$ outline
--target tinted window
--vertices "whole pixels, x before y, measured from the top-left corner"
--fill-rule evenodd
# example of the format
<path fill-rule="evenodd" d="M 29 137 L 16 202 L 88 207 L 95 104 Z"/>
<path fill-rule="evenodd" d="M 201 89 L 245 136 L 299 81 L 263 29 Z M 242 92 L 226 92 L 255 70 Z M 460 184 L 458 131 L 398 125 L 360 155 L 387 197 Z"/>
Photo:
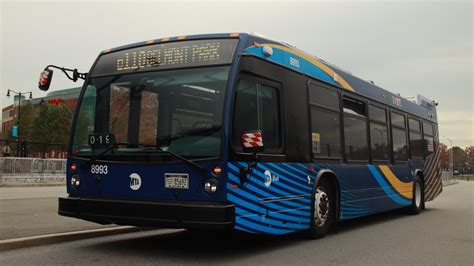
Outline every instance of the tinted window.
<path fill-rule="evenodd" d="M 361 116 L 366 116 L 365 103 L 362 101 L 357 100 L 350 98 L 344 97 L 343 100 L 343 111 L 346 113 Z"/>
<path fill-rule="evenodd" d="M 410 152 L 412 157 L 422 157 L 423 155 L 423 144 L 421 136 L 421 134 L 413 132 L 410 132 L 409 137 L 410 135 Z"/>
<path fill-rule="evenodd" d="M 344 120 L 345 144 L 345 154 L 348 160 L 368 160 L 367 134 L 366 120 L 357 119 L 349 117 L 345 117 Z"/>
<path fill-rule="evenodd" d="M 426 122 L 423 122 L 423 130 L 425 135 L 429 135 L 431 136 L 435 135 L 433 133 L 433 125 Z"/>
<path fill-rule="evenodd" d="M 384 109 L 370 105 L 369 106 L 369 116 L 371 120 L 373 120 L 386 123 L 386 112 Z"/>
<path fill-rule="evenodd" d="M 393 146 L 394 161 L 405 161 L 408 159 L 408 155 L 407 142 L 406 137 L 405 130 L 398 129 L 396 128 L 392 128 Z"/>
<path fill-rule="evenodd" d="M 391 113 L 391 122 L 392 126 L 396 126 L 400 127 L 405 128 L 405 117 L 402 115 L 395 113 Z"/>
<path fill-rule="evenodd" d="M 234 114 L 233 137 L 233 142 L 236 147 L 241 147 L 241 135 L 246 132 L 257 130 L 261 130 L 263 134 L 263 139 L 265 150 L 274 149 L 280 147 L 280 131 L 279 108 L 279 102 L 277 90 L 274 88 L 250 81 L 245 80 L 241 80 L 237 90 Z"/>
<path fill-rule="evenodd" d="M 410 130 L 421 131 L 420 128 L 420 122 L 417 120 L 411 119 L 410 117 L 409 122 L 409 128 Z"/>
<path fill-rule="evenodd" d="M 315 109 L 311 109 L 311 124 L 312 130 L 311 134 L 313 155 L 316 157 L 341 157 L 340 133 L 339 116 L 337 113 L 323 111 Z"/>
<path fill-rule="evenodd" d="M 310 102 L 327 107 L 329 107 L 335 109 L 339 109 L 339 101 L 338 94 L 336 91 L 310 83 L 309 88 L 309 92 Z"/>
<path fill-rule="evenodd" d="M 373 123 L 370 124 L 371 142 L 371 150 L 372 158 L 376 160 L 388 160 L 389 158 L 388 139 L 388 135 L 387 126 Z"/>
<path fill-rule="evenodd" d="M 424 137 L 425 147 L 425 152 L 426 156 L 427 156 L 433 153 L 434 151 L 435 146 L 433 137 L 426 136 Z"/>

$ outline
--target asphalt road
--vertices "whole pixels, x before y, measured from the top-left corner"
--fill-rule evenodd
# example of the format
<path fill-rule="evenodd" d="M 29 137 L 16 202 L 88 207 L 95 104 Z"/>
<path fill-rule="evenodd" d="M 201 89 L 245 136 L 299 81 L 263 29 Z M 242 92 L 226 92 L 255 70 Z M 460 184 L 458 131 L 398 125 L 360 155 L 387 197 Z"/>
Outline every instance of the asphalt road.
<path fill-rule="evenodd" d="M 54 186 L 52 187 L 0 187 L 0 240 L 47 234 L 83 230 L 110 227 L 92 223 L 76 219 L 60 216 L 57 214 L 58 202 L 58 197 L 67 195 L 65 186 Z"/>
<path fill-rule="evenodd" d="M 427 264 L 448 265 L 474 265 L 474 233 L 473 208 L 474 182 L 461 182 L 457 184 L 445 187 L 443 193 L 433 202 L 427 203 L 427 210 L 417 216 L 411 216 L 399 211 L 395 211 L 342 223 L 337 230 L 320 240 L 307 240 L 298 234 L 280 237 L 269 237 L 246 235 L 227 237 L 217 234 L 203 234 L 180 230 L 160 230 L 119 235 L 17 250 L 0 254 L 0 265 L 19 265 L 32 264 L 39 265 L 62 264 L 98 264 L 115 265 L 138 264 L 242 264 L 246 265 L 261 264 L 284 265 L 335 264 L 368 265 L 394 264 L 413 265 Z"/>

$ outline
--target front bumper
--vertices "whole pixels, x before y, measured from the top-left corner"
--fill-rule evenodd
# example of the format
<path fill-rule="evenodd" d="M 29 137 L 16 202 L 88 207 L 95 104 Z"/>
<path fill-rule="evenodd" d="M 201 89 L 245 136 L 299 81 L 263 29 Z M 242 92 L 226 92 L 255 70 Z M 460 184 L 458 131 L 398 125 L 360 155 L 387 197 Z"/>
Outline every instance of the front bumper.
<path fill-rule="evenodd" d="M 102 224 L 111 224 L 143 226 L 174 228 L 194 228 L 227 229 L 233 227 L 235 218 L 235 207 L 233 204 L 211 203 L 190 202 L 138 201 L 69 197 L 67 198 L 59 198 L 59 206 L 58 211 L 59 215 L 78 218 Z"/>

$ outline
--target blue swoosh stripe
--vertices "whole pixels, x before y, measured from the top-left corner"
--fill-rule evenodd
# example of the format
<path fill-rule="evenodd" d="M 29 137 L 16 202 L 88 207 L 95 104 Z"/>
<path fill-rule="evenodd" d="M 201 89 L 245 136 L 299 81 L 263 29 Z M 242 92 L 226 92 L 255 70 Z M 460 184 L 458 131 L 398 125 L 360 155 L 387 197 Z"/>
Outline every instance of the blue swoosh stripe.
<path fill-rule="evenodd" d="M 300 218 L 305 219 L 309 216 L 310 206 L 306 207 L 300 207 L 305 209 L 294 208 L 290 207 L 286 207 L 280 206 L 283 204 L 273 203 L 266 203 L 264 206 L 272 211 L 277 212 L 283 212 L 283 210 L 286 214 Z M 239 198 L 244 198 L 245 202 L 247 202 L 254 203 L 257 208 L 261 208 L 262 206 L 257 203 L 258 202 L 258 198 L 252 194 L 249 193 L 244 191 L 234 192 L 236 191 L 229 191 L 229 193 L 234 193 L 234 196 L 241 197 Z M 253 209 L 255 208 L 250 208 Z"/>
<path fill-rule="evenodd" d="M 271 186 L 269 187 L 260 186 L 264 184 L 257 184 L 264 190 L 271 190 L 276 187 L 279 191 L 280 192 L 276 192 L 278 196 L 285 195 L 297 195 L 306 194 L 307 192 L 300 190 L 297 188 L 290 185 L 284 184 L 287 182 L 283 181 L 281 182 L 273 182 Z M 266 177 L 264 173 L 265 168 L 262 172 L 262 167 L 257 165 L 257 167 L 252 174 L 253 176 L 257 176 L 261 178 L 261 180 L 265 180 Z M 281 190 L 286 190 L 288 194 L 282 193 Z"/>
<path fill-rule="evenodd" d="M 368 165 L 368 167 L 370 171 L 375 178 L 379 185 L 392 200 L 401 205 L 407 206 L 411 204 L 411 201 L 407 200 L 403 198 L 395 192 L 392 188 L 385 180 L 373 165 Z"/>
<path fill-rule="evenodd" d="M 286 189 L 289 191 L 293 191 L 293 193 L 289 195 L 298 195 L 307 194 L 308 192 L 301 190 L 297 188 L 286 185 L 282 182 L 272 182 L 272 185 L 268 187 L 264 187 L 267 189 L 274 189 L 277 187 L 281 187 Z M 258 171 L 254 173 L 264 180 L 265 176 L 263 172 Z M 283 195 L 285 194 L 283 193 L 279 192 Z"/>
<path fill-rule="evenodd" d="M 238 230 L 253 234 L 259 234 L 260 232 L 251 228 L 246 227 L 240 224 L 238 226 L 237 224 L 234 228 Z"/>
<path fill-rule="evenodd" d="M 268 169 L 273 171 L 277 173 L 277 175 L 284 176 L 279 181 L 283 180 L 302 189 L 307 193 L 311 193 L 312 192 L 312 188 L 311 187 L 307 185 L 307 181 L 306 178 L 304 178 L 297 176 L 293 174 L 274 164 L 269 164 L 267 167 Z M 292 178 L 288 178 L 288 175 L 295 178 L 296 180 L 300 180 L 300 183 L 294 181 Z"/>
<path fill-rule="evenodd" d="M 287 226 L 289 230 L 294 229 L 302 230 L 310 228 L 308 224 L 305 225 L 287 222 L 286 225 L 281 222 L 276 222 L 275 220 L 271 219 L 270 220 L 268 215 L 263 221 L 261 217 L 251 216 L 246 216 L 245 219 L 251 220 L 255 222 L 258 222 L 266 224 L 272 225 L 272 227 L 276 226 L 285 228 Z"/>
<path fill-rule="evenodd" d="M 255 205 L 255 201 L 251 200 L 252 196 L 247 193 L 243 192 L 239 193 L 238 195 L 234 194 L 234 192 L 229 191 L 228 194 L 228 200 L 235 203 L 237 206 L 241 206 L 249 210 L 253 210 L 253 213 L 264 214 L 259 211 L 261 207 L 257 205 Z M 287 213 L 283 214 L 278 213 L 274 213 L 274 217 L 288 221 L 303 222 L 303 223 L 308 221 L 309 215 L 310 214 L 305 214 L 304 216 L 300 216 L 297 214 L 298 216 L 288 215 Z M 276 209 L 274 205 L 271 208 L 277 211 L 281 211 L 284 209 L 278 206 L 277 207 Z M 245 199 L 240 198 L 245 196 Z M 250 197 L 250 202 L 249 200 Z"/>
<path fill-rule="evenodd" d="M 263 215 L 260 213 L 255 212 L 255 209 L 252 209 L 247 206 L 253 205 L 250 203 L 242 203 L 241 200 L 245 200 L 240 198 L 238 195 L 231 195 L 233 200 L 235 200 L 236 206 L 236 214 L 237 214 L 241 217 L 253 216 L 257 216 L 259 217 Z M 279 211 L 269 213 L 268 217 L 276 221 L 284 222 L 288 223 L 288 222 L 292 223 L 305 224 L 309 224 L 309 220 L 308 218 L 304 219 L 295 217 L 288 215 L 282 214 L 281 211 L 286 211 L 284 210 L 277 210 Z"/>
<path fill-rule="evenodd" d="M 306 176 L 310 174 L 307 172 L 306 171 L 308 170 L 303 171 L 299 169 L 295 166 L 293 166 L 287 163 L 285 163 L 281 165 L 291 171 L 295 172 L 296 175 L 301 174 L 302 176 L 300 178 L 306 179 Z"/>
<path fill-rule="evenodd" d="M 245 186 L 246 189 L 251 190 L 248 192 L 251 192 L 256 197 L 253 199 L 255 202 L 259 202 L 263 199 L 262 198 L 273 197 L 277 196 L 278 194 L 277 195 L 273 195 L 259 189 L 252 184 L 248 182 L 247 182 Z M 282 202 L 281 201 L 273 203 L 282 206 L 279 206 L 280 209 L 285 206 L 289 206 L 286 208 L 302 208 L 306 206 L 308 206 L 308 204 L 303 203 L 299 203 L 295 201 L 288 201 Z M 236 176 L 230 174 L 228 175 L 229 181 L 233 181 L 236 184 L 238 184 L 239 180 Z M 261 196 L 263 197 L 260 198 L 256 196 Z"/>
<path fill-rule="evenodd" d="M 254 170 L 253 174 L 249 176 L 247 182 L 253 184 L 260 189 L 266 191 L 270 190 L 269 194 L 270 193 L 275 194 L 275 197 L 292 195 L 296 195 L 305 194 L 294 190 L 293 187 L 287 186 L 283 184 L 276 184 L 280 182 L 278 182 L 272 183 L 272 187 L 268 187 L 264 186 L 263 181 L 266 175 L 262 174 L 258 174 L 259 172 Z M 229 172 L 233 174 L 234 176 L 238 176 L 239 170 L 235 165 L 229 165 Z M 262 178 L 262 182 L 257 182 L 257 180 L 261 180 L 258 178 Z M 275 192 L 273 188 L 279 189 Z"/>
<path fill-rule="evenodd" d="M 257 223 L 255 223 L 246 219 L 242 217 L 237 217 L 236 222 L 239 226 L 240 224 L 247 227 L 252 228 L 261 232 L 272 234 L 278 234 L 276 235 L 286 234 L 290 232 L 292 232 L 292 230 L 285 229 L 281 229 L 277 228 L 264 226 Z"/>
<path fill-rule="evenodd" d="M 245 188 L 250 188 L 253 192 L 261 195 L 262 199 L 269 198 L 279 197 L 284 196 L 305 195 L 305 193 L 298 194 L 281 187 L 282 184 L 276 184 L 276 182 L 269 187 L 264 186 L 263 182 L 258 182 L 253 178 L 250 177 L 247 181 Z M 298 198 L 291 201 L 293 203 L 285 202 L 290 205 L 299 207 L 307 205 L 311 202 L 304 198 Z M 230 180 L 236 182 L 236 184 L 240 184 L 240 180 L 237 176 L 237 174 L 235 174 L 231 171 L 229 171 L 228 176 Z M 265 177 L 260 177 L 263 178 Z"/>

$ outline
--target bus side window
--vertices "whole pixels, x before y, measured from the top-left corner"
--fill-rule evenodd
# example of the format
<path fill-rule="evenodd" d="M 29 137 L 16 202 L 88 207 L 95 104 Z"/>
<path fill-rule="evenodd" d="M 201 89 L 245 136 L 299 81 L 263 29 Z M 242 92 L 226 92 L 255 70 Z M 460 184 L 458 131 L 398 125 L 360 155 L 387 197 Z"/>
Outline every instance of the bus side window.
<path fill-rule="evenodd" d="M 311 128 L 312 152 L 314 157 L 341 158 L 340 130 L 340 126 L 339 113 L 311 108 Z"/>
<path fill-rule="evenodd" d="M 409 118 L 409 137 L 410 143 L 409 141 L 410 150 L 410 154 L 412 158 L 415 157 L 422 157 L 423 155 L 423 148 L 421 134 L 420 122 L 419 121 L 415 119 Z"/>
<path fill-rule="evenodd" d="M 424 146 L 425 156 L 429 156 L 430 155 L 434 152 L 435 148 L 434 137 L 434 129 L 432 124 L 431 123 L 423 122 L 423 128 Z"/>
<path fill-rule="evenodd" d="M 394 161 L 408 161 L 408 148 L 406 132 L 406 123 L 404 115 L 392 112 L 391 115 L 392 140 L 393 144 L 393 153 Z"/>
<path fill-rule="evenodd" d="M 343 99 L 344 125 L 345 153 L 347 160 L 368 161 L 369 158 L 367 126 L 367 118 L 365 104 L 366 102 L 344 96 Z"/>
<path fill-rule="evenodd" d="M 373 105 L 369 105 L 370 130 L 371 146 L 371 155 L 373 160 L 378 161 L 388 161 L 389 159 L 388 139 L 387 120 L 386 113 L 385 109 L 377 107 Z"/>
<path fill-rule="evenodd" d="M 280 111 L 279 97 L 277 89 L 251 81 L 242 79 L 239 83 L 235 99 L 234 115 L 233 122 L 232 139 L 233 145 L 237 151 L 242 151 L 241 136 L 243 133 L 256 130 L 261 130 L 263 135 L 263 141 L 265 148 L 265 152 L 270 152 L 281 147 L 281 140 Z"/>

